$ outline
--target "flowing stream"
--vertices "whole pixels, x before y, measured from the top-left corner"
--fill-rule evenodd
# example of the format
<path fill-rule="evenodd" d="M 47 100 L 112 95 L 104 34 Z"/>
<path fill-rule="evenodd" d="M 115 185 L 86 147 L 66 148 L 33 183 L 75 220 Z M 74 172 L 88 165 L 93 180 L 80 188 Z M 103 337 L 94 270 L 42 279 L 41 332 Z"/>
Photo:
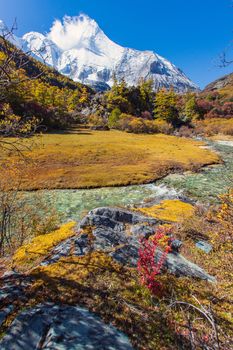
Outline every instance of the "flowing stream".
<path fill-rule="evenodd" d="M 219 154 L 223 162 L 223 164 L 206 167 L 202 168 L 198 173 L 189 173 L 189 172 L 182 174 L 172 174 L 161 180 L 158 183 L 175 189 L 181 192 L 186 196 L 197 201 L 212 203 L 217 202 L 219 194 L 226 192 L 229 187 L 233 187 L 233 141 L 219 141 L 217 142 L 208 142 L 209 146 Z"/>
<path fill-rule="evenodd" d="M 102 206 L 117 206 L 130 207 L 144 205 L 151 203 L 157 203 L 164 199 L 185 198 L 191 200 L 203 202 L 216 202 L 219 194 L 227 190 L 228 187 L 233 186 L 233 142 L 229 141 L 224 141 L 220 142 L 208 142 L 209 146 L 219 153 L 223 161 L 223 164 L 206 167 L 202 169 L 197 173 L 187 172 L 183 174 L 172 174 L 152 184 L 142 185 L 138 185 L 123 187 L 114 187 L 94 189 L 74 190 L 51 190 L 43 191 L 43 196 L 45 196 L 46 202 L 57 209 L 61 213 L 62 221 L 66 221 L 69 219 L 77 220 L 90 210 Z M 26 195 L 33 201 L 33 193 L 28 192 Z"/>

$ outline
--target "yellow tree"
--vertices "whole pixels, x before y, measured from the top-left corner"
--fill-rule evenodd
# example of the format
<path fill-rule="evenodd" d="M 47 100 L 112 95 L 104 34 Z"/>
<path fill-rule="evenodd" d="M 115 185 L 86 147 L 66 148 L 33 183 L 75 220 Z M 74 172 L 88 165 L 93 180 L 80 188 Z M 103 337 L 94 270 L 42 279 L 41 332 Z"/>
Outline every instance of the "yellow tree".
<path fill-rule="evenodd" d="M 81 92 L 80 99 L 79 97 L 79 102 L 81 105 L 85 105 L 89 100 L 89 94 L 87 89 L 84 85 L 84 87 L 82 87 Z"/>
<path fill-rule="evenodd" d="M 179 125 L 181 121 L 179 117 L 179 112 L 177 104 L 178 104 L 178 97 L 176 93 L 175 93 L 173 89 L 167 91 L 166 89 L 162 89 L 157 92 L 155 99 L 155 108 L 154 110 L 155 118 L 164 120 L 171 124 L 175 127 L 179 126 Z"/>

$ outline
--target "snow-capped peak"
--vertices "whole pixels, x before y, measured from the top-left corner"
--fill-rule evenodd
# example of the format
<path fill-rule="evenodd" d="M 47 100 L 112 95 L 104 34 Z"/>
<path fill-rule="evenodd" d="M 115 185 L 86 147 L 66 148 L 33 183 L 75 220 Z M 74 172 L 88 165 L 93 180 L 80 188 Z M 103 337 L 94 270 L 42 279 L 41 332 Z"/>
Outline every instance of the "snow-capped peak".
<path fill-rule="evenodd" d="M 100 29 L 97 23 L 86 15 L 81 15 L 76 17 L 72 17 L 64 16 L 63 21 L 57 20 L 54 22 L 52 27 L 49 32 L 48 36 L 61 50 L 65 51 L 70 49 L 74 49 L 87 48 L 93 44 L 92 39 L 96 37 Z"/>
<path fill-rule="evenodd" d="M 141 51 L 123 47 L 110 40 L 100 28 L 95 20 L 84 14 L 74 17 L 65 16 L 62 20 L 55 20 L 48 34 L 44 35 L 36 32 L 31 32 L 24 35 L 22 39 L 23 43 L 22 48 L 26 51 L 31 51 L 36 58 L 44 60 L 49 65 L 53 66 L 61 73 L 68 76 L 74 80 L 78 81 L 91 85 L 112 86 L 114 74 L 118 80 L 124 78 L 128 85 L 136 85 L 141 78 L 153 80 L 155 89 L 162 87 L 174 87 L 175 90 L 180 91 L 193 90 L 198 88 L 192 81 L 187 78 L 183 72 L 170 62 L 152 51 Z"/>
<path fill-rule="evenodd" d="M 29 32 L 22 37 L 23 42 L 22 49 L 27 52 L 31 53 L 34 57 L 47 64 L 56 68 L 59 57 L 61 53 L 60 49 L 57 47 L 55 43 L 51 41 L 48 37 L 38 32 Z"/>

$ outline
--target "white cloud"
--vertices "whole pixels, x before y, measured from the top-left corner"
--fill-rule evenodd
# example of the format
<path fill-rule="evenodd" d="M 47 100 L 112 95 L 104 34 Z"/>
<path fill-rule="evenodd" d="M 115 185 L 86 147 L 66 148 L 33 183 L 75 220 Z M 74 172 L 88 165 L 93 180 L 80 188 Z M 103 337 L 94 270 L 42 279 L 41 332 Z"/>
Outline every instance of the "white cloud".
<path fill-rule="evenodd" d="M 55 20 L 52 26 L 48 35 L 48 38 L 54 42 L 60 49 L 64 50 L 68 50 L 74 48 L 80 48 L 92 33 L 96 29 L 96 25 L 95 21 L 90 19 L 87 15 L 82 14 L 77 17 L 71 17 L 65 16 L 63 19 L 63 23 L 59 20 Z"/>

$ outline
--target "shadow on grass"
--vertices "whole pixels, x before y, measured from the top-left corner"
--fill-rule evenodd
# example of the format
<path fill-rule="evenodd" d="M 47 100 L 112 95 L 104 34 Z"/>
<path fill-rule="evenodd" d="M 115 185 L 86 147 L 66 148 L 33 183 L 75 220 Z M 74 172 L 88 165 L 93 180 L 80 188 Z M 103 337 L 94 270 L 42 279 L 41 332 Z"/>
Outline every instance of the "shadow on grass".
<path fill-rule="evenodd" d="M 39 271 L 33 274 L 34 279 L 39 281 L 38 286 L 34 285 L 31 296 L 37 303 L 52 302 L 59 304 L 79 305 L 85 307 L 99 316 L 107 323 L 112 323 L 119 329 L 128 335 L 136 349 L 159 349 L 166 345 L 166 349 L 190 349 L 189 345 L 175 333 L 175 331 L 158 308 L 153 308 L 150 302 L 144 302 L 141 295 L 137 296 L 137 289 L 134 285 L 130 285 L 129 276 L 122 271 L 114 272 L 110 269 L 106 269 L 104 274 L 103 269 L 98 270 L 92 271 L 79 281 L 62 276 L 56 277 L 52 276 L 45 271 Z"/>
<path fill-rule="evenodd" d="M 56 135 L 56 134 L 59 135 L 93 135 L 93 133 L 87 129 L 77 128 L 68 128 L 64 130 L 54 130 L 47 133 L 47 134 Z"/>

